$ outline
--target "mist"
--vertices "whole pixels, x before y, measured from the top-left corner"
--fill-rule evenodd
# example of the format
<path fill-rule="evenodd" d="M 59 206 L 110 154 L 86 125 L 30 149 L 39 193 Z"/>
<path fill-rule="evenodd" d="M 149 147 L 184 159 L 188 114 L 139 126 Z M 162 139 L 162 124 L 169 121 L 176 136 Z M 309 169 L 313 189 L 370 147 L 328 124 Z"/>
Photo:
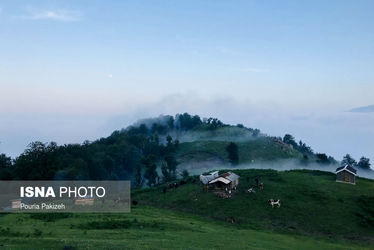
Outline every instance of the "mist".
<path fill-rule="evenodd" d="M 187 93 L 168 95 L 154 101 L 138 102 L 131 105 L 127 102 L 121 107 L 116 107 L 115 111 L 108 110 L 104 113 L 93 114 L 75 113 L 70 114 L 48 113 L 16 113 L 12 114 L 2 113 L 2 119 L 0 125 L 0 152 L 15 157 L 22 153 L 28 144 L 32 141 L 38 140 L 44 142 L 55 141 L 59 144 L 74 143 L 81 143 L 85 140 L 93 140 L 110 135 L 115 130 L 119 130 L 126 127 L 143 118 L 157 117 L 161 114 L 170 115 L 187 112 L 193 115 L 197 114 L 201 117 L 215 117 L 228 124 L 242 124 L 247 127 L 260 129 L 262 133 L 273 136 L 282 136 L 287 133 L 292 134 L 297 140 L 301 140 L 313 148 L 315 152 L 325 153 L 340 161 L 345 154 L 350 153 L 357 161 L 362 155 L 374 160 L 374 116 L 370 113 L 359 113 L 345 112 L 350 109 L 347 105 L 319 107 L 295 105 L 291 106 L 273 101 L 256 101 L 248 99 L 241 99 L 230 96 L 219 96 L 213 95 L 204 98 L 197 93 Z M 190 141 L 196 138 L 192 135 L 187 136 L 179 138 L 183 141 Z M 220 138 L 223 140 L 231 138 Z"/>
<path fill-rule="evenodd" d="M 209 162 L 205 162 L 199 163 L 196 167 L 196 164 L 187 164 L 182 167 L 187 168 L 191 175 L 199 175 L 203 173 L 210 172 L 214 170 L 224 170 L 231 169 L 229 170 L 242 169 L 271 169 L 279 171 L 298 170 L 316 170 L 329 172 L 334 173 L 340 165 L 336 164 L 323 165 L 315 163 L 311 163 L 307 165 L 302 165 L 299 160 L 293 160 L 286 159 L 282 160 L 268 162 L 262 162 L 246 164 L 241 164 L 234 167 L 227 163 L 219 163 L 215 161 Z M 374 179 L 374 171 L 368 170 L 357 169 L 357 176 L 363 178 Z"/>

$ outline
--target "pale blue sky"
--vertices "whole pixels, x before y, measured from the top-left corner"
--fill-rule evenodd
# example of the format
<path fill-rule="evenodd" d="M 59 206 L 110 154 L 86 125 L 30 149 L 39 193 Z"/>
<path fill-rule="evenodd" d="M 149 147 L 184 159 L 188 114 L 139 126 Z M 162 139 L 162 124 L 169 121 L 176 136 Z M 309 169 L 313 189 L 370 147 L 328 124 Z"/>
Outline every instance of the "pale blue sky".
<path fill-rule="evenodd" d="M 357 157 L 364 155 L 374 157 L 373 113 L 363 114 L 345 113 L 351 108 L 374 104 L 374 26 L 374 1 L 183 1 L 4 1 L 0 0 L 0 143 L 0 151 L 15 155 L 19 154 L 30 140 L 56 140 L 61 143 L 78 142 L 86 138 L 92 139 L 103 136 L 144 116 L 188 111 L 207 116 L 214 115 L 227 122 L 240 122 L 252 127 L 258 127 L 269 134 L 280 135 L 289 132 L 309 143 L 318 151 L 324 151 L 340 158 L 344 153 L 351 152 Z"/>

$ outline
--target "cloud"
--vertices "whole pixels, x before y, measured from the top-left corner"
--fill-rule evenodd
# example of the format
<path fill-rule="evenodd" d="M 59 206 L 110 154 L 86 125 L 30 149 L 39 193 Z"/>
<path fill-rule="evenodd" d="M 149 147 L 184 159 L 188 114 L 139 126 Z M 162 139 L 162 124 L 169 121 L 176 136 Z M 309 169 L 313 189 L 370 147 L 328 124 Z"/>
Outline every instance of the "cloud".
<path fill-rule="evenodd" d="M 29 14 L 28 15 L 23 17 L 23 18 L 33 20 L 51 20 L 69 22 L 79 21 L 81 18 L 81 13 L 77 11 L 73 11 L 64 9 L 52 10 L 34 10 L 28 9 Z"/>
<path fill-rule="evenodd" d="M 270 71 L 267 69 L 260 68 L 256 68 L 248 67 L 250 68 L 246 68 L 239 70 L 245 72 L 260 73 L 265 73 Z"/>
<path fill-rule="evenodd" d="M 114 75 L 110 74 L 109 73 L 108 78 L 113 78 L 113 76 Z"/>
<path fill-rule="evenodd" d="M 351 109 L 350 112 L 354 112 L 365 113 L 374 112 L 374 105 L 370 105 L 368 106 L 364 106 Z"/>

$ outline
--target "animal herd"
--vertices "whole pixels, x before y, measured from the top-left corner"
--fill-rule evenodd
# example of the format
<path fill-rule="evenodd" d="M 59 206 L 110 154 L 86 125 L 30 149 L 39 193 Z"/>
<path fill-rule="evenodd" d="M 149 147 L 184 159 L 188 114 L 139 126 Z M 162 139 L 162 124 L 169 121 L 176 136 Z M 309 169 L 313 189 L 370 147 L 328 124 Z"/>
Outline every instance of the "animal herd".
<path fill-rule="evenodd" d="M 281 205 L 281 202 L 278 198 L 277 200 L 273 199 L 269 199 L 268 202 L 272 207 L 273 209 L 276 205 L 279 209 Z M 256 178 L 255 180 L 256 184 L 259 189 L 259 190 L 263 190 L 264 188 L 264 184 L 259 182 L 260 181 Z M 252 194 L 256 193 L 256 191 L 254 187 L 252 187 L 247 190 L 248 193 L 252 193 Z M 247 182 L 249 182 L 249 177 L 246 178 Z"/>

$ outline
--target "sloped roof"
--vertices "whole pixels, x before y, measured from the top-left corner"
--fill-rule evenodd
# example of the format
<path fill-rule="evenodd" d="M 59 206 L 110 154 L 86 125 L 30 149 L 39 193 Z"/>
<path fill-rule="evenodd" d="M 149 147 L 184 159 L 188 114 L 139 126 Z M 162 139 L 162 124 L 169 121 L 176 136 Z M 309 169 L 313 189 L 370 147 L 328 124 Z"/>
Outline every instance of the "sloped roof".
<path fill-rule="evenodd" d="M 221 176 L 231 181 L 235 181 L 240 177 L 234 173 L 230 172 L 228 172 L 221 175 Z"/>
<path fill-rule="evenodd" d="M 216 172 L 209 173 L 208 175 L 200 175 L 200 180 L 203 184 L 207 184 L 210 181 L 218 177 L 218 171 L 214 171 Z"/>
<path fill-rule="evenodd" d="M 336 173 L 338 173 L 342 171 L 346 171 L 351 173 L 352 174 L 356 176 L 357 174 L 357 170 L 351 166 L 350 165 L 347 165 L 340 167 L 336 169 Z"/>
<path fill-rule="evenodd" d="M 221 182 L 225 184 L 229 184 L 231 181 L 227 179 L 222 177 L 219 177 L 209 182 L 209 184 L 212 184 L 217 182 Z"/>

